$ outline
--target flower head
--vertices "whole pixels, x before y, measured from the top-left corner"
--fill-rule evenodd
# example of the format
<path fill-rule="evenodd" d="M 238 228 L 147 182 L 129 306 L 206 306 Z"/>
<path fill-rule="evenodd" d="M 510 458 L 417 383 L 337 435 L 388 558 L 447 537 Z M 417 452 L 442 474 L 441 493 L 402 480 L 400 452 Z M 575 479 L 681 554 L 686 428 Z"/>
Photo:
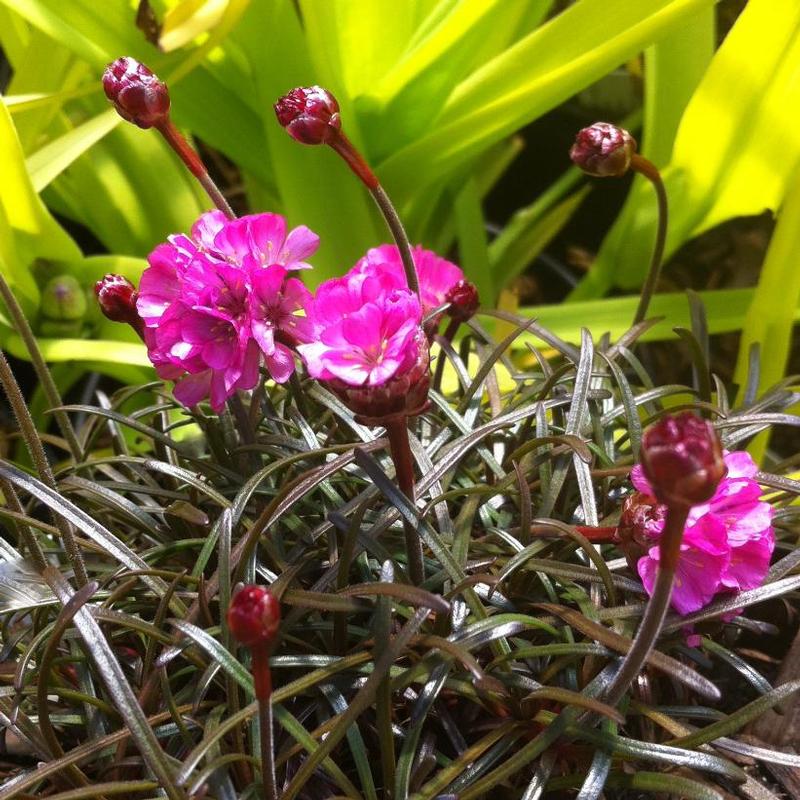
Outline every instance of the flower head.
<path fill-rule="evenodd" d="M 761 489 L 754 479 L 757 468 L 747 452 L 725 452 L 723 458 L 727 473 L 708 500 L 692 507 L 689 512 L 679 556 L 671 603 L 680 614 L 688 614 L 705 606 L 721 593 L 742 591 L 760 586 L 767 572 L 775 541 L 771 520 L 774 509 L 770 504 L 760 501 Z M 665 525 L 666 506 L 659 503 L 654 494 L 654 489 L 640 465 L 632 470 L 631 479 L 637 491 L 626 502 L 619 528 L 621 545 L 632 566 L 637 569 L 647 591 L 652 592 L 660 556 L 658 544 Z"/>
<path fill-rule="evenodd" d="M 320 285 L 309 311 L 309 319 L 313 327 L 313 341 L 297 346 L 311 376 L 328 383 L 351 409 L 364 418 L 379 418 L 391 414 L 418 413 L 427 400 L 429 355 L 427 341 L 421 327 L 421 307 L 415 294 L 399 286 L 392 273 L 379 269 L 363 269 L 358 266 L 343 277 L 330 280 Z"/>
<path fill-rule="evenodd" d="M 637 147 L 635 139 L 625 130 L 610 123 L 598 122 L 579 131 L 570 152 L 570 159 L 582 170 L 588 174 L 597 177 L 619 177 L 627 172 Z"/>
<path fill-rule="evenodd" d="M 687 411 L 674 416 L 668 415 L 646 430 L 642 442 L 641 462 L 644 472 L 653 488 L 653 493 L 661 502 L 689 506 L 706 502 L 714 493 L 726 470 L 723 459 L 721 443 L 712 425 Z"/>
<path fill-rule="evenodd" d="M 232 598 L 227 614 L 227 622 L 232 635 L 239 643 L 249 647 L 264 644 L 271 644 L 274 640 L 280 624 L 280 604 L 273 594 L 265 587 L 254 585 L 248 585 L 236 592 Z"/>
<path fill-rule="evenodd" d="M 438 307 L 448 303 L 452 304 L 447 313 L 462 320 L 470 317 L 476 309 L 478 304 L 477 291 L 473 284 L 465 280 L 463 271 L 456 265 L 432 251 L 416 245 L 412 252 L 419 280 L 423 319 Z M 399 250 L 396 245 L 385 244 L 371 249 L 354 266 L 353 271 L 373 275 L 379 275 L 397 289 L 407 289 L 404 269 Z"/>
<path fill-rule="evenodd" d="M 166 84 L 159 80 L 150 69 L 131 57 L 123 57 L 117 59 L 106 67 L 102 80 L 105 93 L 123 119 L 133 123 L 139 127 L 145 129 L 158 125 L 169 117 L 170 99 Z"/>
<path fill-rule="evenodd" d="M 105 316 L 112 321 L 128 323 L 139 335 L 143 335 L 143 323 L 137 312 L 136 305 L 137 292 L 135 286 L 126 278 L 120 275 L 109 273 L 95 283 L 94 289 L 100 309 Z"/>
<path fill-rule="evenodd" d="M 145 340 L 150 358 L 162 378 L 176 380 L 175 397 L 189 407 L 208 396 L 215 411 L 238 389 L 252 389 L 257 382 L 262 361 L 275 381 L 286 382 L 295 368 L 292 348 L 312 335 L 304 313 L 311 295 L 291 272 L 309 267 L 304 261 L 317 249 L 318 237 L 302 225 L 287 233 L 285 220 L 277 214 L 257 214 L 229 221 L 220 211 L 204 213 L 192 228 L 191 236 L 177 234 L 156 248 L 148 257 L 149 267 L 143 272 L 136 304 L 138 314 L 145 325 Z"/>
<path fill-rule="evenodd" d="M 274 106 L 278 121 L 294 139 L 304 144 L 315 145 L 327 143 L 338 136 L 341 126 L 338 103 L 331 93 L 317 85 L 309 87 L 300 87 L 293 89 L 277 101 Z"/>

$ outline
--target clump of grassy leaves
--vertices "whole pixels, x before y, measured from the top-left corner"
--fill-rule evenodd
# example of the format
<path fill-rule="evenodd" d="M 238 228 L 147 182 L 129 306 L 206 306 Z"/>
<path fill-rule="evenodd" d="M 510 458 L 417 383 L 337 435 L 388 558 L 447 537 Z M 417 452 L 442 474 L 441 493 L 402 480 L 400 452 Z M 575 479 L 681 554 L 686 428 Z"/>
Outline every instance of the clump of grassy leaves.
<path fill-rule="evenodd" d="M 774 687 L 754 652 L 789 644 L 757 616 L 764 603 L 797 603 L 799 553 L 792 527 L 800 484 L 784 474 L 760 475 L 776 507 L 777 551 L 766 585 L 686 617 L 670 616 L 642 677 L 618 710 L 596 699 L 628 647 L 647 597 L 615 545 L 591 545 L 575 525 L 615 525 L 644 427 L 674 405 L 696 408 L 716 422 L 726 446 L 733 449 L 774 424 L 797 424 L 785 410 L 798 399 L 788 379 L 757 400 L 746 390 L 744 404 L 731 408 L 724 386 L 709 373 L 704 340 L 684 332 L 695 362 L 695 386 L 659 385 L 634 352 L 643 324 L 613 343 L 585 332 L 578 347 L 525 320 L 498 344 L 483 327 L 499 322 L 486 316 L 473 323 L 456 348 L 442 347 L 453 387 L 432 393 L 432 408 L 413 423 L 412 445 L 419 475 L 416 507 L 396 490 L 383 432 L 368 430 L 323 387 L 303 379 L 301 392 L 270 386 L 244 398 L 237 414 L 182 410 L 161 383 L 97 393 L 96 405 L 67 406 L 58 417 L 76 436 L 40 435 L 53 468 L 52 477 L 0 460 L 3 684 L 0 688 L 0 719 L 7 749 L 0 800 L 18 797 L 211 797 L 226 800 L 259 796 L 256 709 L 246 651 L 237 649 L 226 628 L 225 611 L 237 581 L 269 584 L 282 603 L 284 620 L 273 658 L 277 772 L 283 799 L 534 798 L 578 790 L 582 799 L 655 792 L 693 798 L 776 797 L 741 768 L 746 763 L 800 766 L 800 758 L 740 740 L 743 728 L 799 689 L 800 682 Z M 402 519 L 412 521 L 424 543 L 427 579 L 422 587 L 410 586 L 406 574 Z M 683 628 L 692 622 L 703 637 L 699 648 L 687 647 Z M 722 702 L 708 700 L 709 680 L 722 692 Z M 737 653 L 740 636 L 756 643 Z"/>

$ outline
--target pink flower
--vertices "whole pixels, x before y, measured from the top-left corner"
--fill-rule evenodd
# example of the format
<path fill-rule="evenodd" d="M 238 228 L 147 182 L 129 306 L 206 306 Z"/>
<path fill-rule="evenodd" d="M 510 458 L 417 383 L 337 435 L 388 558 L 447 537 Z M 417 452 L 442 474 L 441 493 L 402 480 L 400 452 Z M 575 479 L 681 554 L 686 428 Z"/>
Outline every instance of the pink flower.
<path fill-rule="evenodd" d="M 176 380 L 175 397 L 190 407 L 207 396 L 217 412 L 237 389 L 251 389 L 258 383 L 261 360 L 275 381 L 285 382 L 295 369 L 292 348 L 297 342 L 310 340 L 312 327 L 303 314 L 312 297 L 299 280 L 288 277 L 289 271 L 307 268 L 305 260 L 318 246 L 318 237 L 305 227 L 298 227 L 287 234 L 284 218 L 274 214 L 261 214 L 230 220 L 217 210 L 203 214 L 192 228 L 191 236 L 176 235 L 150 253 L 149 266 L 142 274 L 136 308 L 145 325 L 145 340 L 151 360 L 162 378 Z"/>
<path fill-rule="evenodd" d="M 431 312 L 454 298 L 452 294 L 459 285 L 464 285 L 464 273 L 458 266 L 434 253 L 417 245 L 412 252 L 419 279 L 423 318 Z M 404 271 L 399 251 L 396 245 L 385 244 L 371 250 L 355 264 L 354 271 L 374 274 L 383 274 L 398 288 L 407 288 Z M 459 291 L 458 298 L 463 293 Z"/>
<path fill-rule="evenodd" d="M 760 501 L 761 488 L 754 479 L 757 467 L 747 452 L 725 452 L 723 457 L 727 472 L 709 501 L 692 507 L 686 525 L 671 603 L 679 613 L 685 615 L 708 605 L 718 594 L 753 589 L 762 584 L 768 569 L 775 542 L 772 520 L 773 509 L 770 504 Z M 665 507 L 658 503 L 641 467 L 637 465 L 631 473 L 631 480 L 637 491 L 626 503 L 620 528 L 623 549 L 634 562 L 647 592 L 652 592 L 659 558 L 658 541 L 664 527 Z"/>
<path fill-rule="evenodd" d="M 376 418 L 390 414 L 417 413 L 427 400 L 429 355 L 427 341 L 421 328 L 421 309 L 417 296 L 405 288 L 398 287 L 392 275 L 386 271 L 365 269 L 357 266 L 342 278 L 329 280 L 320 286 L 309 310 L 309 318 L 313 328 L 313 341 L 297 346 L 310 375 L 329 384 L 352 410 L 363 417 Z"/>

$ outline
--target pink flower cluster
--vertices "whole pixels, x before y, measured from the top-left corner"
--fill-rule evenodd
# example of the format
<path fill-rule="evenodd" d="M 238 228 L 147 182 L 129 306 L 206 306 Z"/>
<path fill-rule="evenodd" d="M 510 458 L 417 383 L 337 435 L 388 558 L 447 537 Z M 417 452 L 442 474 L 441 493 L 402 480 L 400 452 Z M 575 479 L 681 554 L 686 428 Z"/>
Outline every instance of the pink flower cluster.
<path fill-rule="evenodd" d="M 775 542 L 772 520 L 773 509 L 770 504 L 760 501 L 762 490 L 754 478 L 757 467 L 747 452 L 724 452 L 724 460 L 727 472 L 710 501 L 692 507 L 686 525 L 676 574 L 671 604 L 680 614 L 685 615 L 708 605 L 718 594 L 743 591 L 762 585 L 768 569 Z M 652 593 L 659 561 L 658 541 L 663 530 L 666 507 L 657 503 L 653 491 L 640 466 L 635 466 L 630 477 L 637 491 L 626 503 L 620 528 L 625 550 L 636 554 L 636 568 L 648 593 Z"/>
<path fill-rule="evenodd" d="M 303 225 L 287 233 L 285 220 L 279 215 L 266 213 L 230 220 L 217 210 L 203 214 L 192 228 L 191 236 L 173 235 L 151 253 L 138 290 L 137 309 L 145 324 L 144 336 L 149 356 L 161 378 L 176 380 L 175 397 L 189 407 L 209 396 L 213 410 L 219 411 L 236 389 L 252 389 L 258 381 L 261 362 L 276 381 L 285 382 L 295 369 L 292 346 L 312 338 L 312 328 L 305 314 L 311 295 L 299 279 L 288 276 L 291 271 L 307 268 L 305 261 L 318 248 L 318 237 Z"/>
<path fill-rule="evenodd" d="M 401 395 L 418 410 L 427 398 L 428 341 L 421 328 L 426 315 L 450 301 L 454 318 L 466 319 L 477 307 L 477 294 L 457 266 L 420 247 L 413 251 L 420 278 L 421 300 L 408 289 L 398 247 L 387 244 L 369 251 L 345 276 L 322 283 L 314 297 L 291 272 L 309 267 L 305 260 L 317 250 L 319 238 L 304 226 L 288 232 L 284 218 L 270 212 L 230 220 L 217 210 L 202 214 L 188 235 L 173 235 L 150 254 L 136 297 L 136 311 L 144 324 L 143 337 L 160 378 L 176 380 L 175 397 L 189 407 L 208 397 L 217 412 L 237 389 L 251 389 L 257 384 L 262 363 L 275 381 L 286 382 L 295 368 L 295 352 L 301 355 L 311 376 L 330 383 L 340 394 L 347 386 L 371 391 L 370 397 L 353 395 L 354 410 L 369 417 L 398 411 L 397 400 Z M 439 319 L 428 319 L 425 330 L 431 335 Z"/>

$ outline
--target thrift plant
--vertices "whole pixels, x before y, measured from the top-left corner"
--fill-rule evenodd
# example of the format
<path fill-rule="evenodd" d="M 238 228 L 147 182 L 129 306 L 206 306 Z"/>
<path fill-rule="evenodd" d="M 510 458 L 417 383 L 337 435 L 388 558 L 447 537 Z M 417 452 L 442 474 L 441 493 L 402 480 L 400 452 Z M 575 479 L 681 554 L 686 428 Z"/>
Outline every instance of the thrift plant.
<path fill-rule="evenodd" d="M 168 86 L 127 56 L 108 65 L 102 82 L 107 96 L 124 120 L 163 135 L 215 204 L 185 232 L 154 246 L 138 285 L 118 274 L 98 275 L 94 293 L 103 316 L 130 327 L 142 341 L 159 380 L 146 385 L 96 386 L 95 401 L 66 404 L 57 391 L 19 304 L 0 273 L 0 291 L 47 392 L 57 432 L 40 432 L 5 355 L 0 354 L 0 380 L 22 436 L 15 458 L 0 458 L 2 550 L 8 585 L 0 590 L 7 685 L 0 688 L 0 717 L 9 758 L 17 758 L 0 788 L 0 800 L 35 796 L 61 800 L 113 796 L 287 800 L 451 800 L 620 797 L 775 798 L 769 768 L 800 766 L 800 756 L 742 733 L 747 725 L 800 690 L 800 680 L 782 678 L 762 650 L 791 619 L 800 584 L 795 511 L 800 488 L 789 458 L 775 474 L 760 469 L 742 446 L 772 425 L 797 425 L 795 379 L 736 405 L 706 362 L 703 309 L 696 304 L 692 343 L 696 385 L 659 385 L 637 354 L 663 251 L 668 216 L 661 177 L 625 130 L 602 122 L 580 132 L 569 156 L 591 176 L 610 177 L 633 170 L 648 176 L 659 196 L 659 230 L 633 327 L 615 342 L 587 324 L 578 347 L 531 320 L 487 307 L 456 262 L 409 241 L 397 211 L 366 160 L 345 135 L 347 123 L 333 94 L 319 86 L 292 89 L 275 103 L 276 120 L 297 143 L 332 147 L 376 201 L 394 241 L 374 247 L 312 292 L 305 283 L 321 240 L 312 230 L 267 210 L 237 217 L 191 145 L 171 121 Z"/>

